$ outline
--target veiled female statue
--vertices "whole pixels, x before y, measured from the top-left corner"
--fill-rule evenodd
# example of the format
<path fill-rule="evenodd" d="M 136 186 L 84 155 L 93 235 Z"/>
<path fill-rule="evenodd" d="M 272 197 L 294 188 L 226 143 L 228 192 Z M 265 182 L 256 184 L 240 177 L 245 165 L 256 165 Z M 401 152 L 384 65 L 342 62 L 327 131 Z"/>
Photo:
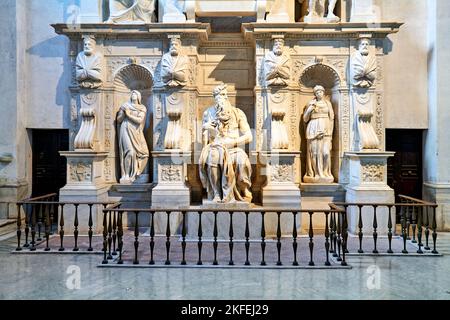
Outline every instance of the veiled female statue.
<path fill-rule="evenodd" d="M 156 0 L 110 0 L 110 17 L 107 23 L 152 23 L 155 19 L 155 8 Z"/>
<path fill-rule="evenodd" d="M 307 145 L 306 162 L 306 174 L 304 177 L 304 182 L 309 183 L 332 183 L 334 178 L 331 172 L 331 161 L 332 139 L 334 124 L 334 114 L 331 102 L 325 98 L 325 90 L 323 86 L 317 85 L 314 89 L 315 98 L 309 103 L 303 116 L 304 121 L 307 125 L 306 132 Z"/>
<path fill-rule="evenodd" d="M 117 116 L 117 120 L 119 136 L 119 152 L 121 168 L 121 176 L 120 183 L 122 184 L 133 183 L 140 174 L 142 174 L 147 164 L 149 156 L 149 152 L 143 131 L 145 124 L 147 110 L 146 106 L 141 104 L 141 93 L 135 90 L 136 91 L 132 91 L 130 100 L 121 106 Z"/>

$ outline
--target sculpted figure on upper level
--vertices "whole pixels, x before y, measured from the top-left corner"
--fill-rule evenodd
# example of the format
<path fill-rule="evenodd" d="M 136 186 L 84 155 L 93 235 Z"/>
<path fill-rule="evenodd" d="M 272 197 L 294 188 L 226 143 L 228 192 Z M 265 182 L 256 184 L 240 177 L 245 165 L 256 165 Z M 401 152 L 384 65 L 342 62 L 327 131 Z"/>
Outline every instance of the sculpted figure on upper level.
<path fill-rule="evenodd" d="M 103 56 L 98 52 L 96 52 L 96 41 L 94 36 L 88 35 L 83 37 L 84 43 L 84 51 L 79 53 L 76 60 L 76 78 L 81 88 L 88 88 L 92 89 L 100 87 L 102 84 L 102 64 Z"/>
<path fill-rule="evenodd" d="M 309 0 L 308 7 L 308 14 L 304 18 L 304 22 L 311 23 L 320 23 L 324 22 L 335 23 L 340 21 L 340 18 L 334 14 L 334 11 L 338 0 L 328 0 L 328 9 L 327 11 L 326 0 Z M 306 0 L 298 0 L 300 4 Z"/>
<path fill-rule="evenodd" d="M 156 0 L 110 0 L 110 17 L 107 23 L 151 23 L 155 21 L 155 8 Z"/>
<path fill-rule="evenodd" d="M 291 66 L 291 60 L 290 56 L 284 46 L 284 39 L 280 38 L 275 38 L 272 51 L 268 52 L 265 57 L 263 62 L 264 68 L 264 73 L 265 79 L 267 86 L 285 86 L 289 85 Z"/>
<path fill-rule="evenodd" d="M 359 43 L 359 50 L 354 53 L 351 58 L 351 66 L 350 64 L 352 81 L 354 86 L 362 88 L 368 88 L 372 87 L 375 81 L 376 77 L 377 69 L 377 65 L 376 56 L 370 53 L 369 47 L 370 45 L 370 40 L 366 38 L 362 38 Z"/>
<path fill-rule="evenodd" d="M 162 66 L 161 75 L 163 83 L 168 86 L 171 87 L 183 86 L 187 84 L 188 77 L 189 63 L 189 58 L 181 53 L 181 42 L 179 38 L 171 38 L 169 52 L 164 54 L 162 60 Z"/>

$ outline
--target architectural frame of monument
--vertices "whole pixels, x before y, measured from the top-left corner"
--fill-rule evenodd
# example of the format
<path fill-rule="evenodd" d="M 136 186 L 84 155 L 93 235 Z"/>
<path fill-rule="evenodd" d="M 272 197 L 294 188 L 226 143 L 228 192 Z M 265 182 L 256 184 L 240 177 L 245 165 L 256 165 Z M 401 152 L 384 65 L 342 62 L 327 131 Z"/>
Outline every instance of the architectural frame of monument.
<path fill-rule="evenodd" d="M 387 158 L 394 154 L 384 151 L 384 111 L 383 104 L 384 42 L 387 36 L 398 31 L 402 24 L 397 22 L 380 22 L 375 25 L 352 21 L 352 17 L 347 17 L 346 1 L 340 1 L 336 11 L 341 19 L 341 23 L 315 23 L 295 22 L 295 15 L 290 4 L 283 8 L 284 12 L 277 12 L 275 3 L 271 8 L 276 19 L 268 12 L 262 20 L 257 5 L 251 13 L 257 16 L 256 21 L 242 24 L 241 33 L 231 34 L 212 33 L 210 24 L 192 21 L 192 9 L 187 2 L 179 7 L 180 13 L 186 12 L 186 16 L 169 22 L 111 23 L 98 14 L 98 22 L 83 23 L 75 27 L 65 24 L 53 24 L 56 33 L 65 35 L 71 40 L 69 53 L 74 75 L 69 89 L 71 102 L 70 151 L 60 153 L 68 159 L 68 183 L 61 191 L 61 201 L 75 201 L 88 198 L 97 201 L 118 199 L 126 206 L 135 208 L 175 206 L 182 208 L 204 204 L 205 194 L 198 175 L 198 161 L 201 151 L 201 118 L 206 107 L 213 105 L 212 90 L 222 82 L 228 84 L 230 101 L 245 113 L 253 132 L 253 142 L 245 148 L 252 165 L 252 182 L 253 206 L 288 207 L 316 205 L 326 206 L 330 201 L 367 202 L 393 202 L 394 192 L 387 185 Z M 306 142 L 305 125 L 302 120 L 304 109 L 314 96 L 313 87 L 322 85 L 334 111 L 334 129 L 331 142 L 331 172 L 335 180 L 331 183 L 304 183 Z M 140 91 L 148 112 L 144 133 L 150 152 L 148 165 L 135 184 L 119 184 L 120 174 L 116 117 L 119 107 L 128 99 L 132 90 Z M 83 50 L 83 37 L 90 35 L 96 38 L 96 49 L 102 56 L 102 85 L 94 89 L 81 86 L 75 75 L 76 58 Z M 371 52 L 377 63 L 376 78 L 372 86 L 361 94 L 353 85 L 350 71 L 351 55 L 357 51 L 360 39 L 369 39 Z M 186 83 L 168 87 L 161 78 L 161 60 L 173 38 L 179 39 L 181 50 L 188 62 Z M 264 77 L 264 58 L 272 49 L 274 40 L 281 38 L 290 60 L 289 79 L 282 85 L 269 85 Z M 362 133 L 358 123 L 358 110 L 365 105 L 370 109 L 369 126 L 381 143 L 375 148 L 365 150 L 358 142 Z M 287 140 L 282 149 L 272 149 L 272 140 L 280 129 Z M 75 136 L 86 136 L 93 141 L 82 147 L 76 147 Z M 220 16 L 234 16 L 236 12 L 223 11 L 220 5 L 215 13 L 205 9 L 208 14 Z M 169 134 L 174 135 L 171 140 L 180 142 L 176 148 L 166 148 L 165 140 Z M 214 205 L 214 209 L 231 208 L 228 204 Z M 86 109 L 93 110 L 89 117 L 80 112 Z M 93 113 L 95 118 L 94 125 L 87 124 Z M 350 219 L 350 230 L 355 230 L 354 220 Z M 242 1 L 246 7 L 253 1 Z M 302 194 L 308 194 L 308 200 L 302 198 Z M 217 80 L 211 82 L 211 73 Z M 91 131 L 83 135 L 80 131 Z M 221 54 L 224 58 L 215 60 Z M 244 61 L 244 68 L 238 65 Z"/>

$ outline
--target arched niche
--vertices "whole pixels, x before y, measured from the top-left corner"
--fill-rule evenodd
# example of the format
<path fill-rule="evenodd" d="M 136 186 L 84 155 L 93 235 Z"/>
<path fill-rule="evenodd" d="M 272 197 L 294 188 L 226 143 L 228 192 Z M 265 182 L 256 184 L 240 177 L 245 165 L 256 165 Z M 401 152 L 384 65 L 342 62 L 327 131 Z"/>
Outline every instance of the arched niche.
<path fill-rule="evenodd" d="M 137 64 L 132 63 L 119 69 L 115 74 L 113 78 L 114 98 L 114 119 L 115 119 L 121 105 L 128 101 L 133 90 L 136 90 L 140 92 L 142 97 L 142 102 L 147 108 L 147 115 L 144 133 L 150 153 L 152 149 L 153 130 L 152 132 L 152 112 L 153 108 L 152 103 L 152 90 L 154 83 L 154 78 L 152 72 L 145 67 Z M 116 165 L 116 181 L 120 180 L 120 161 L 117 146 L 118 137 L 117 136 L 117 124 L 114 120 L 114 131 L 116 135 L 115 152 L 117 158 Z M 152 168 L 151 157 L 150 154 L 146 170 L 144 171 L 146 182 L 150 182 L 149 168 Z"/>
<path fill-rule="evenodd" d="M 302 182 L 306 169 L 306 125 L 303 120 L 303 114 L 307 105 L 314 97 L 313 88 L 317 85 L 322 85 L 326 91 L 325 96 L 331 101 L 335 117 L 334 118 L 333 144 L 332 155 L 332 173 L 334 177 L 334 182 L 339 182 L 340 162 L 340 151 L 341 147 L 340 142 L 340 134 L 339 113 L 342 90 L 341 81 L 339 74 L 334 68 L 328 65 L 320 63 L 316 63 L 305 68 L 299 77 L 300 93 L 300 130 L 301 144 L 300 149 L 302 153 L 301 162 L 302 173 L 301 174 Z"/>

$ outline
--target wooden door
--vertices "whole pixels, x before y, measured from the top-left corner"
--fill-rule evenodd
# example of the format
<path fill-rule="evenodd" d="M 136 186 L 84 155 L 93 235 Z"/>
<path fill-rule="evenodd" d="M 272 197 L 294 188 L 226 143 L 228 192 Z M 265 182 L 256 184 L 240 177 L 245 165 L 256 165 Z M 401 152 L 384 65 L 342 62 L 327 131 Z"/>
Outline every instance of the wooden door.
<path fill-rule="evenodd" d="M 397 195 L 401 194 L 422 199 L 422 184 L 423 180 L 422 165 L 422 140 L 423 130 L 389 129 L 386 132 L 386 150 L 396 152 L 395 157 L 388 159 L 388 185 L 395 190 L 396 197 L 396 201 L 398 201 Z"/>
<path fill-rule="evenodd" d="M 59 193 L 59 189 L 63 187 L 66 183 L 66 158 L 59 156 L 59 151 L 69 151 L 69 135 L 68 130 L 36 130 L 32 130 L 32 152 L 33 156 L 32 193 L 33 197 L 39 196 L 51 193 Z"/>

